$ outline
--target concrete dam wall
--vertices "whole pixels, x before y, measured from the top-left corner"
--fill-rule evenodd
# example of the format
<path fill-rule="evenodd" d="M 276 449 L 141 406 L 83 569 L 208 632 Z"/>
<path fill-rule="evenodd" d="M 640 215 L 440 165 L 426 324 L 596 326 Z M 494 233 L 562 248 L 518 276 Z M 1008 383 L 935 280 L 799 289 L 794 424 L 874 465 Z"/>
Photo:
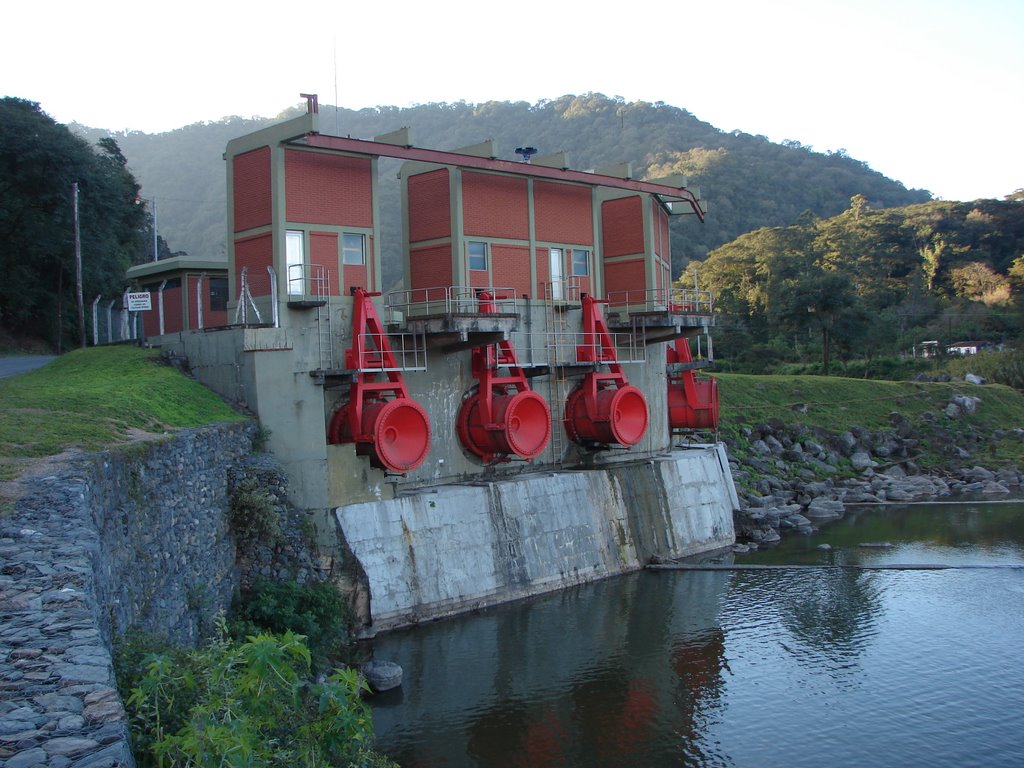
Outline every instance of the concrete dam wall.
<path fill-rule="evenodd" d="M 384 500 L 338 507 L 334 513 L 348 545 L 364 571 L 370 591 L 372 631 L 383 630 L 637 570 L 653 556 L 678 557 L 721 548 L 734 543 L 733 512 L 738 503 L 723 446 L 704 446 L 596 470 L 545 472 L 496 481 L 438 487 Z"/>

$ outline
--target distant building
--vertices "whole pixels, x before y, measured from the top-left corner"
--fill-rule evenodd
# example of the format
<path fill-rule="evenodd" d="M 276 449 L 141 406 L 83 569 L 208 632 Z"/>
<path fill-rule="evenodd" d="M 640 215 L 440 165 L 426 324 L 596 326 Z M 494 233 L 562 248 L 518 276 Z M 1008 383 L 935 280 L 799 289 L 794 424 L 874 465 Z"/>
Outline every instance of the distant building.
<path fill-rule="evenodd" d="M 151 310 L 140 313 L 146 338 L 190 330 L 198 330 L 226 326 L 228 322 L 229 281 L 227 260 L 202 259 L 185 256 L 178 256 L 131 267 L 127 272 L 127 278 L 138 290 L 150 292 L 151 298 Z"/>
<path fill-rule="evenodd" d="M 968 341 L 959 341 L 947 346 L 946 350 L 947 354 L 965 356 L 975 355 L 987 348 L 991 346 L 988 342 Z"/>

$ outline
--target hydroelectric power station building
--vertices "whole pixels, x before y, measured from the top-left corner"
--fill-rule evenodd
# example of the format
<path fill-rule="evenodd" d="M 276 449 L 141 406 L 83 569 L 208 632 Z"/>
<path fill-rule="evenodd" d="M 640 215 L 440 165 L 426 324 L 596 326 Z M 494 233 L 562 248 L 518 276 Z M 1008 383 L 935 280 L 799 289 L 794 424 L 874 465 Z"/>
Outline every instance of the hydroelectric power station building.
<path fill-rule="evenodd" d="M 313 518 L 322 550 L 338 560 L 338 578 L 366 597 L 360 611 L 371 632 L 640 568 L 652 555 L 681 556 L 732 544 L 732 512 L 737 502 L 723 448 L 715 444 L 676 449 L 674 432 L 718 424 L 715 381 L 697 379 L 687 340 L 712 324 L 711 296 L 672 286 L 668 220 L 676 214 L 704 215 L 698 199 L 677 180 L 639 181 L 624 168 L 595 172 L 571 170 L 562 154 L 539 157 L 523 147 L 521 160 L 498 159 L 492 142 L 451 152 L 414 147 L 406 129 L 369 141 L 320 133 L 314 97 L 307 114 L 230 141 L 226 151 L 228 226 L 226 275 L 169 264 L 180 272 L 170 324 L 163 303 L 146 315 L 146 328 L 163 331 L 157 341 L 185 358 L 200 381 L 253 411 L 269 432 L 269 447 L 288 471 L 293 502 Z M 382 294 L 379 162 L 399 160 L 404 287 Z M 203 292 L 227 278 L 226 310 Z M 134 268 L 136 279 L 160 280 L 160 263 Z"/>

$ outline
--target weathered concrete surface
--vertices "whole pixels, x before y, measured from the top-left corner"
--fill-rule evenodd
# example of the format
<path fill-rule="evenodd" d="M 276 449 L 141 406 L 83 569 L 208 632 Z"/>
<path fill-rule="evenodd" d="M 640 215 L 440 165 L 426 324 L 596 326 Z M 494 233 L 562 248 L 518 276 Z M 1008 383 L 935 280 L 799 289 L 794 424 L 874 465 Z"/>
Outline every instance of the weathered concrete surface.
<path fill-rule="evenodd" d="M 443 487 L 386 500 L 349 505 L 336 509 L 336 518 L 349 547 L 365 571 L 371 594 L 371 631 L 377 631 L 536 594 L 639 569 L 654 555 L 676 557 L 728 546 L 734 542 L 732 512 L 739 507 L 727 462 L 719 446 L 707 446 L 598 470 L 537 473 L 499 481 Z"/>

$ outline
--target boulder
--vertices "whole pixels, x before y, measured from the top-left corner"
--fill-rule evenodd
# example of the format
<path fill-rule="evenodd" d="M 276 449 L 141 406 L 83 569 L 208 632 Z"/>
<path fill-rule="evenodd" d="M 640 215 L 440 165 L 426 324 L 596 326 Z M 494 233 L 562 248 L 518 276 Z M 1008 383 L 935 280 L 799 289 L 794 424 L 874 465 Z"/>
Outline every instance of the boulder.
<path fill-rule="evenodd" d="M 971 415 L 975 413 L 979 404 L 981 403 L 981 399 L 976 397 L 960 394 L 951 397 L 950 404 L 958 406 L 962 412 Z"/>
<path fill-rule="evenodd" d="M 804 514 L 808 518 L 816 522 L 827 520 L 833 520 L 841 518 L 846 510 L 843 502 L 837 500 L 818 497 L 811 501 Z"/>
<path fill-rule="evenodd" d="M 825 448 L 818 443 L 810 440 L 803 441 L 803 450 L 808 453 L 818 458 L 823 458 L 826 454 Z"/>
<path fill-rule="evenodd" d="M 996 495 L 1009 494 L 1010 492 L 1008 488 L 999 482 L 993 481 L 985 481 L 981 493 L 985 495 Z"/>
<path fill-rule="evenodd" d="M 986 384 L 986 379 L 978 375 L 971 373 L 967 373 L 964 377 L 965 382 L 970 383 L 976 385 L 982 385 Z"/>
<path fill-rule="evenodd" d="M 840 434 L 836 439 L 836 447 L 843 456 L 849 457 L 856 451 L 857 445 L 857 440 L 851 432 L 847 431 Z"/>
<path fill-rule="evenodd" d="M 851 464 L 855 470 L 860 471 L 869 468 L 875 468 L 877 465 L 865 451 L 856 451 L 850 457 Z"/>
<path fill-rule="evenodd" d="M 891 502 L 903 502 L 915 500 L 915 494 L 902 487 L 896 486 L 885 489 L 885 500 Z"/>
<path fill-rule="evenodd" d="M 971 467 L 960 470 L 960 477 L 967 482 L 988 481 L 994 480 L 996 476 L 994 473 L 980 466 Z"/>
<path fill-rule="evenodd" d="M 360 671 L 373 691 L 380 692 L 393 689 L 401 685 L 403 672 L 402 667 L 394 662 L 374 660 L 360 665 Z"/>
<path fill-rule="evenodd" d="M 753 452 L 763 455 L 767 455 L 771 453 L 771 450 L 764 440 L 759 439 L 752 442 L 750 447 Z"/>

